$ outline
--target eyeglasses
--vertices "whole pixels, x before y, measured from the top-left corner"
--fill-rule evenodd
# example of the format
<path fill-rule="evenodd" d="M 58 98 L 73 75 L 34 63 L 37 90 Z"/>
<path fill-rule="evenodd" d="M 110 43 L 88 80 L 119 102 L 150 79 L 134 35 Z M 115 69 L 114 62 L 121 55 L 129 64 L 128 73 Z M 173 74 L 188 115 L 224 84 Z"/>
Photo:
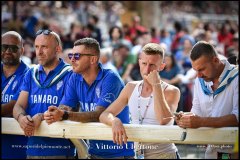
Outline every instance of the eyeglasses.
<path fill-rule="evenodd" d="M 6 52 L 7 50 L 12 53 L 17 53 L 18 50 L 20 47 L 17 46 L 17 45 L 7 45 L 7 44 L 3 44 L 1 45 L 1 50 L 2 52 Z M 9 50 L 8 50 L 9 49 Z"/>
<path fill-rule="evenodd" d="M 37 30 L 36 35 L 45 34 L 43 35 L 48 35 L 53 31 L 49 30 L 42 30 L 42 29 L 38 31 Z"/>
<path fill-rule="evenodd" d="M 97 56 L 92 54 L 88 54 L 74 53 L 69 53 L 68 56 L 68 58 L 71 60 L 73 56 L 75 60 L 79 60 L 81 56 Z"/>
<path fill-rule="evenodd" d="M 41 34 L 48 35 L 52 32 L 54 31 L 50 30 L 47 29 L 45 30 L 40 29 L 42 30 L 38 30 L 36 33 L 36 37 L 37 36 Z M 60 44 L 60 43 L 57 37 L 55 37 L 57 36 L 53 34 L 55 38 L 56 39 L 58 44 Z"/>

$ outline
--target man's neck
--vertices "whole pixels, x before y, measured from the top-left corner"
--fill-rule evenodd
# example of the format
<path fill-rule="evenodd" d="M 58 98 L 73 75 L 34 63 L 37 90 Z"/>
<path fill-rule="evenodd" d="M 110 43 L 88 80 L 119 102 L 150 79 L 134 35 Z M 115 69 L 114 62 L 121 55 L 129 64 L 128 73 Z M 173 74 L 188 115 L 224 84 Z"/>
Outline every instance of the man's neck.
<path fill-rule="evenodd" d="M 218 88 L 220 81 L 219 83 L 219 78 L 222 73 L 224 69 L 225 65 L 223 62 L 220 62 L 219 67 L 218 65 L 219 70 L 217 70 L 217 74 L 216 78 L 211 82 L 213 82 L 213 86 L 212 89 L 215 90 Z"/>
<path fill-rule="evenodd" d="M 153 89 L 152 88 L 152 87 L 148 82 L 144 81 L 143 83 L 141 96 L 145 97 L 149 97 L 151 94 Z"/>
<path fill-rule="evenodd" d="M 90 87 L 95 80 L 96 80 L 99 70 L 100 70 L 99 67 L 95 67 L 91 69 L 88 69 L 90 70 L 86 73 L 82 74 L 82 75 L 84 79 Z"/>
<path fill-rule="evenodd" d="M 7 76 L 7 78 L 15 73 L 20 64 L 19 62 L 18 64 L 13 66 L 14 65 L 3 65 L 3 72 L 5 76 L 6 78 Z"/>
<path fill-rule="evenodd" d="M 54 70 L 58 65 L 60 62 L 59 60 L 55 60 L 50 66 L 43 66 L 45 72 L 47 76 L 48 75 L 50 71 Z"/>

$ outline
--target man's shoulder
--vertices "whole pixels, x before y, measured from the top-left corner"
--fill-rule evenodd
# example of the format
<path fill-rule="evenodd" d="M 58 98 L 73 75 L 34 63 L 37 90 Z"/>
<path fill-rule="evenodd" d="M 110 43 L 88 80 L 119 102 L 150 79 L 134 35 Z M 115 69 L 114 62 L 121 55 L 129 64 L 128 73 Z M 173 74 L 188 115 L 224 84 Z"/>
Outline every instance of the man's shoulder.
<path fill-rule="evenodd" d="M 82 75 L 78 73 L 76 73 L 71 70 L 69 70 L 68 73 L 68 81 L 75 80 L 80 80 L 82 77 Z"/>
<path fill-rule="evenodd" d="M 128 92 L 132 92 L 138 83 L 140 83 L 140 81 L 130 81 L 132 82 L 128 82 L 125 87 L 125 89 L 129 90 L 128 91 Z"/>
<path fill-rule="evenodd" d="M 180 89 L 177 87 L 173 85 L 169 84 L 166 83 L 167 86 L 166 87 L 165 91 L 168 93 L 179 94 L 180 93 Z"/>
<path fill-rule="evenodd" d="M 103 69 L 103 73 L 102 80 L 105 79 L 103 80 L 115 81 L 113 82 L 117 81 L 121 81 L 121 84 L 123 82 L 120 76 L 112 70 L 108 69 Z"/>

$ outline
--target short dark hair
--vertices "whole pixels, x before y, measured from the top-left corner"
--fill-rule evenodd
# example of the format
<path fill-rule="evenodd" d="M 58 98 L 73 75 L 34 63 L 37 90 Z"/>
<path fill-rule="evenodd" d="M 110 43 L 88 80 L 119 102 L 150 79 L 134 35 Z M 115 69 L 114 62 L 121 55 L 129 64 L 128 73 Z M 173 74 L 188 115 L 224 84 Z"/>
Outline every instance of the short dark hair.
<path fill-rule="evenodd" d="M 191 60 L 194 60 L 192 61 L 196 60 L 202 56 L 214 57 L 217 56 L 217 53 L 213 46 L 209 43 L 205 41 L 200 41 L 196 43 L 193 47 L 191 51 L 190 56 Z"/>
<path fill-rule="evenodd" d="M 147 55 L 154 55 L 159 54 L 163 59 L 164 57 L 164 50 L 159 44 L 155 43 L 150 43 L 146 44 L 142 49 L 142 53 L 143 52 Z"/>
<path fill-rule="evenodd" d="M 120 37 L 119 35 L 119 39 L 122 39 L 123 37 L 123 32 L 121 27 L 117 26 L 112 26 L 109 31 L 109 35 L 110 39 L 114 38 L 112 36 L 113 31 L 115 28 L 118 29 Z"/>
<path fill-rule="evenodd" d="M 130 49 L 127 44 L 121 43 L 117 43 L 114 47 L 117 49 L 126 48 L 129 52 L 130 50 Z"/>
<path fill-rule="evenodd" d="M 87 37 L 88 38 L 83 38 L 78 40 L 74 42 L 74 46 L 84 45 L 87 49 L 91 49 L 96 51 L 95 52 L 99 55 L 100 55 L 100 46 L 97 40 L 96 39 Z"/>

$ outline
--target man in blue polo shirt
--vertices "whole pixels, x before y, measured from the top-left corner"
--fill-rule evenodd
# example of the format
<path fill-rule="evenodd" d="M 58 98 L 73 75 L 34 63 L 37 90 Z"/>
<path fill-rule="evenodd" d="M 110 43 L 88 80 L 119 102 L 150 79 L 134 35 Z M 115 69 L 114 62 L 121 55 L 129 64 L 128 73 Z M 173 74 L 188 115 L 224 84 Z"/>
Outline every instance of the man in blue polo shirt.
<path fill-rule="evenodd" d="M 120 77 L 115 73 L 111 70 L 103 69 L 99 61 L 100 50 L 99 43 L 95 39 L 91 38 L 85 38 L 78 40 L 74 43 L 73 52 L 68 54 L 69 59 L 71 59 L 72 64 L 74 72 L 68 81 L 66 91 L 63 98 L 60 103 L 60 107 L 52 106 L 49 107 L 47 112 L 44 113 L 44 118 L 48 124 L 50 124 L 56 121 L 69 119 L 68 120 L 83 122 L 98 122 L 100 114 L 116 99 L 123 88 L 124 84 Z M 132 142 L 130 142 L 126 145 L 120 146 L 112 142 L 114 141 L 93 140 L 89 140 L 89 153 L 91 159 L 108 158 L 125 159 L 134 157 L 134 152 L 132 147 Z M 125 123 L 129 123 L 129 111 L 127 106 L 123 111 L 118 114 L 118 117 Z M 64 108 L 76 108 L 80 103 L 80 112 L 73 112 L 64 110 Z"/>
<path fill-rule="evenodd" d="M 2 93 L 1 106 L 1 117 L 12 117 L 13 108 L 19 95 L 19 88 L 25 74 L 29 69 L 29 68 L 20 58 L 24 51 L 23 44 L 23 40 L 20 34 L 14 31 L 10 31 L 2 34 L 1 55 L 1 89 Z M 26 149 L 25 147 L 27 143 L 27 137 L 23 136 L 15 135 L 8 135 L 2 134 L 1 139 L 2 137 L 2 159 L 22 159 L 26 158 Z"/>
<path fill-rule="evenodd" d="M 70 66 L 66 64 L 63 60 L 58 58 L 58 54 L 62 51 L 61 42 L 59 36 L 55 32 L 48 30 L 39 30 L 36 34 L 37 36 L 35 40 L 36 57 L 37 57 L 39 64 L 34 67 L 28 72 L 24 78 L 19 97 L 15 105 L 13 110 L 13 114 L 14 118 L 18 121 L 26 136 L 29 136 L 28 140 L 27 151 L 27 158 L 52 159 L 63 159 L 74 158 L 75 150 L 74 145 L 70 141 L 66 139 L 58 138 L 40 137 L 34 136 L 34 130 L 38 128 L 40 124 L 43 119 L 43 114 L 48 108 L 48 106 L 54 105 L 58 105 L 64 93 L 65 89 L 65 85 L 70 76 L 72 72 Z"/>

